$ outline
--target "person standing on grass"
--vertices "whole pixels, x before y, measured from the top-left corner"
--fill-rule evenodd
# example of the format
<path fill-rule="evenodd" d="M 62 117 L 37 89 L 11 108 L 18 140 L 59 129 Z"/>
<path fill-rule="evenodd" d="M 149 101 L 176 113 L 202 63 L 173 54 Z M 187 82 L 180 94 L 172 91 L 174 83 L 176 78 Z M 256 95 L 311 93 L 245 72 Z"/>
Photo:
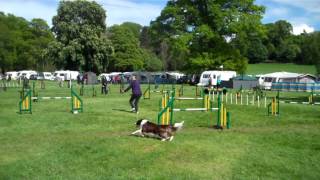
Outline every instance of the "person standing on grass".
<path fill-rule="evenodd" d="M 132 94 L 130 99 L 129 102 L 132 108 L 132 112 L 138 113 L 138 105 L 140 98 L 142 95 L 141 89 L 140 87 L 140 83 L 137 79 L 135 75 L 134 75 L 131 77 L 131 81 L 129 86 L 123 91 L 122 90 L 122 94 L 123 92 L 127 92 L 128 90 L 132 89 Z"/>
<path fill-rule="evenodd" d="M 108 82 L 106 77 L 104 76 L 102 76 L 102 80 L 101 81 L 102 83 L 101 94 L 106 94 L 104 95 L 108 94 L 108 83 L 107 85 Z"/>

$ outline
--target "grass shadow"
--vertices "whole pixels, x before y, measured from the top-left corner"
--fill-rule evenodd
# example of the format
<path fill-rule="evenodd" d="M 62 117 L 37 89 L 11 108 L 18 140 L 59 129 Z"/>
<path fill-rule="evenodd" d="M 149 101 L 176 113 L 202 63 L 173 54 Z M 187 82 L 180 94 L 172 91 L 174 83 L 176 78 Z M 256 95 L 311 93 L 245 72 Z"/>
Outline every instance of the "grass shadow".
<path fill-rule="evenodd" d="M 132 111 L 123 109 L 111 109 L 114 111 L 118 111 L 122 112 L 133 113 Z"/>

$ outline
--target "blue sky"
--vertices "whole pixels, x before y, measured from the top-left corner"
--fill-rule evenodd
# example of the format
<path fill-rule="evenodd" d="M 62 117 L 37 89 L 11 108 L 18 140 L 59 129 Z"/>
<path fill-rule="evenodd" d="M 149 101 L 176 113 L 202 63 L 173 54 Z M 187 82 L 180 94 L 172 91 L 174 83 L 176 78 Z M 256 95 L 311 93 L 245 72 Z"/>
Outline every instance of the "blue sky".
<path fill-rule="evenodd" d="M 315 30 L 320 30 L 320 0 L 256 0 L 257 4 L 266 6 L 266 12 L 262 23 L 267 23 L 274 22 L 281 19 L 286 20 L 292 24 L 294 28 L 294 33 L 297 34 L 305 29 L 307 32 L 311 32 Z M 121 24 L 122 22 L 129 21 L 135 22 L 144 25 L 149 25 L 150 21 L 155 19 L 160 13 L 162 9 L 166 4 L 167 0 L 97 0 L 99 4 L 101 4 L 107 12 L 107 26 L 110 26 L 114 24 Z M 50 24 L 53 16 L 55 15 L 59 0 L 0 0 L 0 11 L 7 13 L 11 13 L 25 18 L 29 20 L 33 18 L 43 18 Z"/>

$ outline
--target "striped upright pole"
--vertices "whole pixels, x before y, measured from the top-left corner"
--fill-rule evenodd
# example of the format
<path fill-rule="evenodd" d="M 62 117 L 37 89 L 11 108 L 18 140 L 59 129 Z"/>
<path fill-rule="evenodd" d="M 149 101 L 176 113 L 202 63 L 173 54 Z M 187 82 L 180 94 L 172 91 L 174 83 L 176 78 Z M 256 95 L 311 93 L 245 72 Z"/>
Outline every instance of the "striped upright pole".
<path fill-rule="evenodd" d="M 221 99 L 220 94 L 218 94 L 218 106 L 217 121 L 217 127 L 220 127 L 220 122 L 221 124 L 220 120 L 221 106 L 221 101 L 220 97 Z"/>

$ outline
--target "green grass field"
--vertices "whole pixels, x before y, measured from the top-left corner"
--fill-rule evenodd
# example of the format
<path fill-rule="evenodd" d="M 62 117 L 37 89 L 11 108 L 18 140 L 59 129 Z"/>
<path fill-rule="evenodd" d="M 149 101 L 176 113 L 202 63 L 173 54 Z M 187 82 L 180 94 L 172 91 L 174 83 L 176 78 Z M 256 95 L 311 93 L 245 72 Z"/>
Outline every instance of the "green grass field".
<path fill-rule="evenodd" d="M 18 115 L 18 104 L 19 98 L 18 89 L 10 89 L 6 92 L 0 91 L 0 179 L 168 179 L 293 179 L 320 179 L 320 106 L 282 104 L 280 117 L 267 117 L 265 108 L 253 106 L 227 105 L 232 115 L 232 128 L 228 130 L 215 130 L 208 127 L 208 119 L 212 125 L 216 117 L 216 112 L 178 112 L 174 114 L 176 121 L 185 121 L 185 126 L 182 131 L 177 134 L 172 142 L 162 142 L 155 139 L 134 137 L 129 134 L 136 129 L 134 124 L 137 118 L 147 118 L 156 121 L 160 96 L 153 93 L 150 100 L 141 100 L 140 105 L 141 110 L 138 115 L 128 112 L 130 108 L 128 103 L 129 93 L 120 95 L 118 86 L 112 86 L 110 95 L 91 97 L 88 91 L 84 97 L 84 113 L 76 114 L 70 114 L 70 100 L 45 100 L 33 103 L 33 114 Z M 58 88 L 56 83 L 47 84 L 46 89 L 38 91 L 40 96 L 69 96 L 70 89 L 64 88 Z M 176 103 L 176 107 L 199 107 L 202 103 L 193 101 L 182 101 Z M 194 96 L 194 87 L 187 86 L 185 90 L 185 96 Z M 270 97 L 275 94 L 269 91 L 266 95 Z"/>
<path fill-rule="evenodd" d="M 270 63 L 262 63 L 260 64 L 249 64 L 247 69 L 246 74 L 250 74 L 253 75 L 270 73 L 275 72 L 283 71 L 299 73 L 315 74 L 316 72 L 315 66 L 313 65 L 299 65 L 293 64 L 287 63 L 289 64 Z"/>

